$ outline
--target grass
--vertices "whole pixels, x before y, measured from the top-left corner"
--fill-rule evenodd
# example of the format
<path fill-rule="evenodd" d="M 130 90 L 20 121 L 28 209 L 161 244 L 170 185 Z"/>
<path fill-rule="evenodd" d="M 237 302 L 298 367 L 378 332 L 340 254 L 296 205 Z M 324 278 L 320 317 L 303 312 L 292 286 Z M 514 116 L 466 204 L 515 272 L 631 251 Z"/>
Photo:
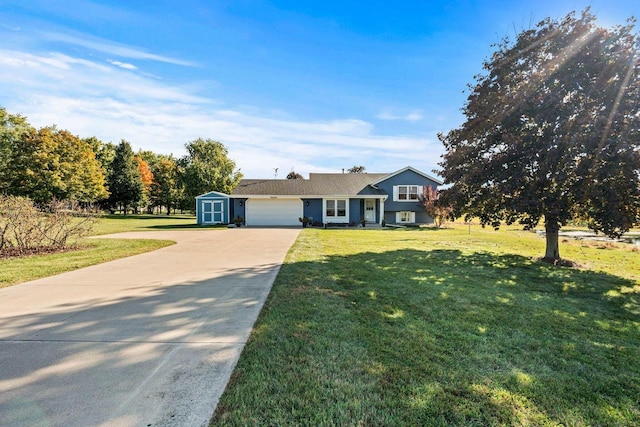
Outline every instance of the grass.
<path fill-rule="evenodd" d="M 198 225 L 194 215 L 173 215 L 169 216 L 147 215 L 121 215 L 115 214 L 102 216 L 99 222 L 94 229 L 94 235 L 100 235 L 123 232 L 134 231 L 154 231 L 184 229 L 201 229 L 226 228 L 226 226 L 212 226 Z"/>
<path fill-rule="evenodd" d="M 459 227 L 443 230 L 304 230 L 287 257 L 210 425 L 386 425 L 473 426 L 515 425 L 630 426 L 640 424 L 640 253 L 627 244 L 601 247 L 577 240 L 560 243 L 563 256 L 585 264 L 586 269 L 567 269 L 535 261 L 544 252 L 544 240 L 534 234 L 510 229 L 497 232 L 478 228 Z"/>
<path fill-rule="evenodd" d="M 22 258 L 0 259 L 0 288 L 89 266 L 154 250 L 173 244 L 175 242 L 146 239 L 82 239 L 79 243 L 81 249 L 51 254 L 36 255 Z M 129 231 L 141 231 L 179 229 L 206 228 L 196 224 L 194 216 L 177 215 L 161 217 L 153 215 L 108 215 L 99 219 L 92 234 L 96 236 Z"/>
<path fill-rule="evenodd" d="M 51 254 L 36 255 L 20 258 L 0 259 L 0 288 L 89 266 L 154 250 L 173 244 L 174 242 L 163 240 L 100 239 L 86 239 L 81 242 L 81 249 Z"/>

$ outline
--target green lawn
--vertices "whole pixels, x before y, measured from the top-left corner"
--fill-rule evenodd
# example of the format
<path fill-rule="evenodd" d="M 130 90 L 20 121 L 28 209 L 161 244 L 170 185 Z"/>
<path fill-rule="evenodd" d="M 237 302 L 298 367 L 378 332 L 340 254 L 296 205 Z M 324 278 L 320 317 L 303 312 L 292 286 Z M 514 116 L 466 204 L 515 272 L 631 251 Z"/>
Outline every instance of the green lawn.
<path fill-rule="evenodd" d="M 543 254 L 544 240 L 532 233 L 514 230 L 498 231 L 459 227 L 445 230 L 304 230 L 288 255 L 212 420 L 212 425 L 386 425 L 463 426 L 513 425 L 630 426 L 640 425 L 640 252 L 628 245 L 607 245 L 573 241 L 561 242 L 562 256 L 584 264 L 585 270 L 556 267 L 534 261 Z"/>
<path fill-rule="evenodd" d="M 0 259 L 0 288 L 23 282 L 117 259 L 150 251 L 173 244 L 171 241 L 118 239 L 82 239 L 79 243 L 82 249 L 53 254 L 41 255 L 9 259 Z M 183 216 L 125 215 L 107 215 L 99 219 L 94 229 L 93 236 L 130 231 L 141 231 L 179 229 L 206 228 L 197 225 L 194 216 Z"/>
<path fill-rule="evenodd" d="M 100 218 L 99 222 L 94 229 L 94 235 L 100 235 L 130 231 L 158 231 L 170 229 L 186 229 L 205 228 L 209 229 L 214 228 L 224 228 L 227 226 L 204 226 L 196 224 L 196 218 L 192 215 L 173 215 L 169 216 L 147 215 L 119 215 L 106 215 Z"/>
<path fill-rule="evenodd" d="M 162 240 L 102 239 L 85 239 L 80 242 L 82 249 L 52 254 L 30 256 L 21 258 L 5 259 L 0 259 L 0 288 L 31 280 L 81 268 L 158 249 L 173 244 L 174 242 Z"/>

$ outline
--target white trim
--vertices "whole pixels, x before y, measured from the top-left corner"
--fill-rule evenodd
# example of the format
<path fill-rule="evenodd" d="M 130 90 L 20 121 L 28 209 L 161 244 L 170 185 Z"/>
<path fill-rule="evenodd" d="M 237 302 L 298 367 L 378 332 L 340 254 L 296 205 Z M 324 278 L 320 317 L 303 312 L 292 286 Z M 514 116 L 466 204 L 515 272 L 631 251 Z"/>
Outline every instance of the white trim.
<path fill-rule="evenodd" d="M 211 191 L 206 193 L 205 193 L 195 197 L 197 199 L 203 198 L 206 196 L 213 194 L 227 198 L 231 197 L 230 196 L 230 195 L 223 193 L 215 191 Z"/>
<path fill-rule="evenodd" d="M 407 202 L 419 202 L 421 193 L 420 189 L 424 186 L 416 184 L 400 184 L 393 186 L 393 190 L 394 196 L 393 201 L 402 203 Z M 403 199 L 399 199 L 399 187 L 416 187 L 416 192 L 417 196 L 416 199 L 409 199 L 411 198 Z M 410 193 L 407 188 L 407 197 Z"/>
<path fill-rule="evenodd" d="M 222 200 L 212 200 L 213 205 L 212 218 L 214 223 L 223 223 L 225 218 L 225 214 L 224 203 Z M 216 214 L 220 214 L 220 220 L 216 222 Z M 216 205 L 219 205 L 219 209 L 217 212 L 216 209 Z"/>
<path fill-rule="evenodd" d="M 402 224 L 411 223 L 415 223 L 415 212 L 413 211 L 397 211 L 395 217 L 396 215 L 396 223 Z M 403 221 L 402 218 L 403 214 L 409 214 L 409 220 L 407 221 Z"/>
<path fill-rule="evenodd" d="M 329 197 L 323 199 L 322 204 L 322 213 L 323 223 L 329 223 L 327 222 L 338 223 L 349 223 L 350 214 L 349 209 L 349 198 Z M 327 201 L 336 201 L 335 211 L 336 215 L 334 216 L 327 216 Z M 337 216 L 337 201 L 345 201 L 345 217 Z"/>
<path fill-rule="evenodd" d="M 201 213 L 201 218 L 202 224 L 217 224 L 225 222 L 225 216 L 224 201 L 217 199 L 208 200 L 204 199 L 200 204 L 202 210 Z M 220 213 L 220 220 L 216 221 L 215 215 Z M 210 219 L 208 222 L 206 219 L 206 215 L 210 215 Z M 220 208 L 217 212 L 216 210 L 216 205 Z M 207 207 L 209 207 L 210 211 L 207 211 Z"/>
<path fill-rule="evenodd" d="M 418 170 L 410 166 L 404 168 L 390 174 L 368 185 L 374 186 L 386 180 L 406 171 L 410 170 L 417 174 L 422 176 L 435 182 L 439 185 L 442 185 L 444 182 L 441 180 L 425 173 Z"/>

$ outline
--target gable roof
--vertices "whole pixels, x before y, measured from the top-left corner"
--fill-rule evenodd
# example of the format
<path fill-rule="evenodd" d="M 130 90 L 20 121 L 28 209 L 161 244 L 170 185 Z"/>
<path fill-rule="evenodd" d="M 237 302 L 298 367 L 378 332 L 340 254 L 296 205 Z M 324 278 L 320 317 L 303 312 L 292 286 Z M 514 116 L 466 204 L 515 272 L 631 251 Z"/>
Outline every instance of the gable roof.
<path fill-rule="evenodd" d="M 397 171 L 390 174 L 385 174 L 385 176 L 371 183 L 374 186 L 383 181 L 406 171 L 409 170 L 417 174 L 422 176 L 435 182 L 439 185 L 443 185 L 443 181 L 439 179 L 418 170 L 410 166 L 401 169 Z"/>
<path fill-rule="evenodd" d="M 383 173 L 309 173 L 309 179 L 243 179 L 230 195 L 235 196 L 268 196 L 273 195 L 284 196 L 387 196 L 385 192 L 377 188 L 376 184 L 408 170 L 412 171 L 441 185 L 442 181 L 411 167 L 407 167 L 390 174 Z"/>
<path fill-rule="evenodd" d="M 196 196 L 196 199 L 200 198 L 204 198 L 208 196 L 212 196 L 229 197 L 227 194 L 215 191 L 212 191 Z"/>
<path fill-rule="evenodd" d="M 373 195 L 386 195 L 383 191 L 369 185 L 374 180 L 387 175 L 385 174 L 349 174 L 337 173 L 333 174 L 323 173 L 311 173 L 308 179 L 243 179 L 233 191 L 231 196 L 252 195 L 280 195 L 303 196 L 327 196 L 331 195 L 342 196 Z"/>

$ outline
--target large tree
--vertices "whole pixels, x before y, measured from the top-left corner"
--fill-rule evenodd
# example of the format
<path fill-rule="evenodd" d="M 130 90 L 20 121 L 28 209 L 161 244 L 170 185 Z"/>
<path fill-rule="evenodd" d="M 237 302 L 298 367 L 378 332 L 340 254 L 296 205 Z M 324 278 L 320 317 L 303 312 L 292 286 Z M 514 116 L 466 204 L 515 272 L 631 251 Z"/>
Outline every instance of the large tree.
<path fill-rule="evenodd" d="M 183 168 L 182 176 L 186 191 L 185 195 L 189 200 L 189 206 L 193 206 L 195 196 L 212 191 L 216 191 L 228 194 L 236 187 L 242 177 L 241 171 L 237 170 L 234 161 L 229 158 L 227 149 L 222 143 L 208 139 L 198 139 L 186 144 L 188 155 L 180 162 Z"/>
<path fill-rule="evenodd" d="M 154 178 L 151 187 L 151 199 L 152 205 L 160 207 L 165 207 L 168 215 L 171 215 L 171 209 L 176 207 L 183 193 L 178 178 L 178 165 L 176 159 L 172 156 L 158 156 L 158 160 L 153 163 L 152 171 Z"/>
<path fill-rule="evenodd" d="M 446 149 L 439 172 L 451 186 L 443 196 L 455 204 L 455 214 L 478 217 L 482 224 L 497 227 L 504 221 L 508 224 L 518 221 L 527 229 L 533 229 L 543 219 L 546 233 L 545 259 L 559 260 L 558 230 L 573 218 L 579 217 L 587 221 L 589 227 L 610 236 L 618 236 L 640 221 L 640 65 L 637 51 L 640 41 L 633 31 L 634 21 L 608 29 L 597 27 L 595 17 L 587 9 L 578 18 L 574 12 L 561 20 L 546 19 L 532 29 L 521 32 L 513 43 L 506 39 L 499 43 L 495 52 L 484 64 L 485 73 L 478 75 L 463 110 L 467 120 L 462 126 L 440 137 Z"/>
<path fill-rule="evenodd" d="M 83 202 L 94 202 L 107 196 L 105 185 L 105 177 L 101 166 L 91 146 L 85 141 L 67 131 L 51 126 L 37 130 L 33 129 L 14 142 L 9 162 L 5 170 L 10 186 L 7 192 L 13 195 L 30 197 L 37 202 L 48 202 L 55 198 L 62 200 L 73 200 Z"/>
<path fill-rule="evenodd" d="M 129 142 L 122 140 L 116 147 L 115 156 L 110 168 L 109 185 L 110 196 L 109 201 L 112 207 L 121 207 L 126 215 L 130 206 L 135 206 L 142 200 L 143 196 L 144 186 L 136 158 Z"/>
<path fill-rule="evenodd" d="M 0 173 L 0 194 L 7 192 L 11 185 L 10 176 L 7 172 L 11 161 L 11 157 L 17 148 L 19 142 L 25 139 L 32 129 L 24 116 L 9 114 L 4 108 L 0 108 L 0 171 L 4 171 Z"/>

